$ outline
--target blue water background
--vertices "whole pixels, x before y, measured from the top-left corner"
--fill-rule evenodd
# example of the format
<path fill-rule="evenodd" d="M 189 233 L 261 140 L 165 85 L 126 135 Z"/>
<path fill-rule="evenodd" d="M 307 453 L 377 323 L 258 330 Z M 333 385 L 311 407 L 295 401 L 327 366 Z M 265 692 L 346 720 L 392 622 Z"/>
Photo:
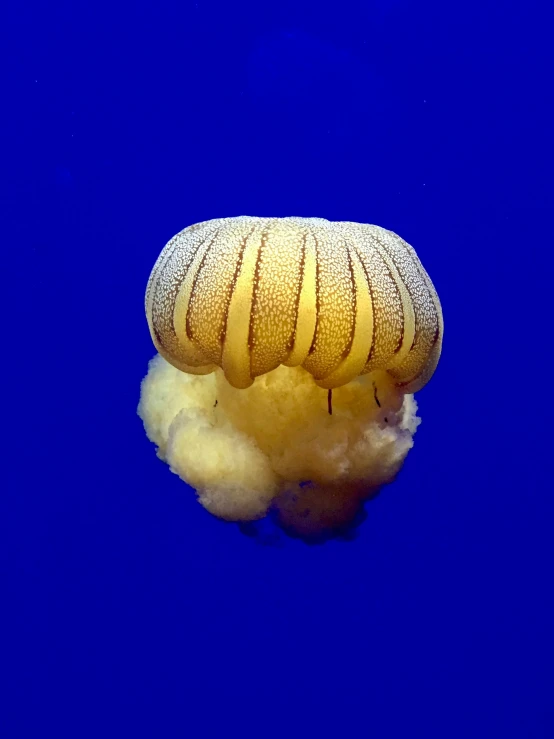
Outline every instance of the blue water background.
<path fill-rule="evenodd" d="M 541 738 L 554 736 L 552 380 L 553 222 L 552 27 L 546 6 L 528 3 L 376 1 L 245 3 L 185 0 L 179 3 L 21 3 L 3 12 L 2 208 L 3 314 L 3 471 L 1 528 L 4 706 L 0 711 L 3 738 L 119 737 L 365 738 Z M 300 215 L 375 223 L 394 230 L 415 246 L 440 295 L 445 315 L 444 351 L 435 378 L 418 396 L 423 422 L 399 479 L 372 502 L 356 540 L 311 547 L 288 538 L 254 540 L 205 513 L 190 490 L 158 460 L 135 413 L 140 383 L 153 350 L 142 309 L 147 276 L 165 241 L 185 226 L 208 218 L 242 215 Z"/>

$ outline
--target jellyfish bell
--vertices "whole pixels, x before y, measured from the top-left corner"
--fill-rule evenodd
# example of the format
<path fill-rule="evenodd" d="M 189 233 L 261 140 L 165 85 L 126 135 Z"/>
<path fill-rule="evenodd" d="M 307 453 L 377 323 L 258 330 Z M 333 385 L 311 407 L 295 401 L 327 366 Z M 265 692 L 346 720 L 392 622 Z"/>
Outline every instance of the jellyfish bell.
<path fill-rule="evenodd" d="M 443 328 L 440 301 L 413 248 L 395 234 L 378 226 L 311 218 L 268 218 L 242 217 L 211 220 L 185 228 L 167 243 L 152 270 L 146 292 L 146 315 L 157 353 L 143 382 L 139 411 L 150 439 L 175 473 L 196 489 L 200 502 L 217 517 L 239 521 L 255 520 L 273 510 L 282 526 L 290 532 L 308 538 L 344 529 L 355 519 L 364 500 L 394 478 L 412 444 L 418 421 L 413 394 L 431 378 L 440 357 Z"/>

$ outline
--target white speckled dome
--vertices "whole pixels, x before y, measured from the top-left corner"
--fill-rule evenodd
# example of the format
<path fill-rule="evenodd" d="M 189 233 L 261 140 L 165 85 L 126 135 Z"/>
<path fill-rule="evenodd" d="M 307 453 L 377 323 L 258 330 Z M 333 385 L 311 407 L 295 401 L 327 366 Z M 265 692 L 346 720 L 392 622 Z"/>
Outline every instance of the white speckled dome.
<path fill-rule="evenodd" d="M 282 365 L 301 366 L 313 375 L 317 386 L 330 389 L 344 385 L 359 375 L 378 369 L 385 369 L 404 393 L 417 391 L 431 378 L 440 356 L 443 326 L 440 302 L 431 281 L 413 249 L 397 235 L 378 226 L 300 217 L 274 218 L 240 217 L 211 220 L 190 226 L 176 235 L 163 249 L 151 273 L 146 293 L 146 311 L 152 338 L 160 354 L 175 367 L 192 374 L 206 374 L 221 366 L 229 383 L 237 388 L 247 388 L 255 378 Z"/>

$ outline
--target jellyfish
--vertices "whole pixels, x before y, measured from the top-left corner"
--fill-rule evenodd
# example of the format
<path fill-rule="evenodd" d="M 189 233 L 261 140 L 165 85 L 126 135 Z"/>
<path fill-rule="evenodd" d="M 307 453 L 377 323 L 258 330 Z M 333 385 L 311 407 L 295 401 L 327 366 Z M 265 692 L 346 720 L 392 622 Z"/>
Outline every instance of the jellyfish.
<path fill-rule="evenodd" d="M 439 297 L 413 248 L 393 232 L 374 225 L 296 217 L 266 218 L 244 216 L 210 220 L 187 227 L 172 238 L 161 252 L 150 275 L 145 296 L 147 322 L 157 352 L 142 383 L 138 410 L 147 434 L 170 469 L 195 490 L 200 503 L 215 516 L 229 521 L 248 522 L 271 516 L 288 533 L 308 540 L 338 535 L 358 520 L 364 503 L 398 475 L 420 422 L 414 395 L 433 375 L 441 353 L 443 321 Z"/>

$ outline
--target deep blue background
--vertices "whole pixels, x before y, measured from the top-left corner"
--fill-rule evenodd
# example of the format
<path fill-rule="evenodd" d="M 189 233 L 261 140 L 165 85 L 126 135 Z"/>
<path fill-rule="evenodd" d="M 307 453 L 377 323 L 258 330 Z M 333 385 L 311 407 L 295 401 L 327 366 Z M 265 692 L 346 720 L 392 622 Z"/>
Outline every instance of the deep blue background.
<path fill-rule="evenodd" d="M 553 207 L 552 24 L 535 4 L 411 2 L 407 0 L 253 3 L 185 2 L 24 4 L 2 13 L 2 138 L 3 384 L 2 597 L 2 737 L 210 737 L 540 738 L 554 736 L 552 394 Z M 203 219 L 244 214 L 313 216 L 376 223 L 401 233 L 415 247 L 441 295 L 446 326 L 443 356 L 433 381 L 418 395 L 423 423 L 399 479 L 372 503 L 356 540 L 311 547 L 283 537 L 279 546 L 265 546 L 203 512 L 191 492 L 157 458 L 135 413 L 141 379 L 153 351 L 142 308 L 147 276 L 162 246 L 177 230 Z"/>

